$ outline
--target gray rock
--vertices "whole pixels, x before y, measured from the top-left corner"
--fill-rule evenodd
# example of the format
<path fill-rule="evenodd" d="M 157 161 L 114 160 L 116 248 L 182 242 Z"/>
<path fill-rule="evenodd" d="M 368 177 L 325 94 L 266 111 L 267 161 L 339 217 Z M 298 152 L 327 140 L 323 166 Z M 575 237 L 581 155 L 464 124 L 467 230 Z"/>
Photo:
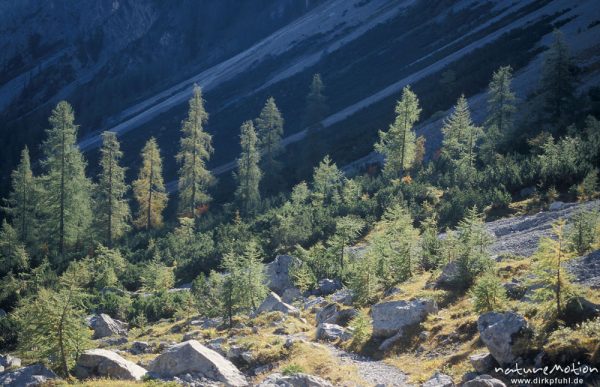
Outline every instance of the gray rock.
<path fill-rule="evenodd" d="M 4 372 L 5 368 L 4 366 L 0 365 L 0 374 Z"/>
<path fill-rule="evenodd" d="M 329 302 L 324 298 L 319 296 L 319 297 L 312 298 L 308 300 L 304 303 L 304 310 L 308 310 L 312 312 L 316 311 L 317 308 L 325 306 Z"/>
<path fill-rule="evenodd" d="M 536 187 L 529 186 L 531 187 L 526 187 L 520 190 L 519 192 L 519 196 L 522 198 L 526 198 L 532 195 L 536 192 Z"/>
<path fill-rule="evenodd" d="M 339 325 L 326 323 L 322 323 L 317 326 L 316 336 L 318 340 L 334 341 L 339 339 L 343 341 L 349 340 L 353 336 L 348 331 Z"/>
<path fill-rule="evenodd" d="M 186 341 L 200 338 L 202 335 L 202 331 L 198 330 L 194 330 L 192 331 L 186 332 L 183 336 L 182 341 Z"/>
<path fill-rule="evenodd" d="M 4 309 L 0 308 L 0 318 L 6 317 L 7 315 L 6 311 Z"/>
<path fill-rule="evenodd" d="M 212 318 L 193 320 L 189 323 L 192 326 L 197 326 L 203 328 L 201 329 L 206 329 L 217 328 L 223 324 L 223 319 L 220 317 L 215 317 L 217 318 Z"/>
<path fill-rule="evenodd" d="M 270 293 L 257 309 L 256 314 L 278 311 L 290 315 L 299 316 L 300 314 L 299 310 L 293 306 L 290 305 L 283 302 L 279 296 L 275 292 L 270 292 Z"/>
<path fill-rule="evenodd" d="M 499 312 L 489 312 L 479 316 L 477 324 L 481 339 L 497 362 L 501 364 L 508 364 L 513 363 L 522 355 L 526 352 L 533 334 L 532 330 L 523 316 L 513 312 L 497 313 Z"/>
<path fill-rule="evenodd" d="M 584 256 L 575 258 L 567 262 L 566 266 L 568 270 L 574 277 L 575 282 L 593 289 L 600 289 L 600 250 L 596 250 Z"/>
<path fill-rule="evenodd" d="M 228 360 L 216 352 L 202 345 L 193 339 L 173 346 L 153 360 L 149 365 L 148 370 L 162 377 L 171 377 L 188 374 L 199 374 L 208 379 L 221 382 L 229 386 L 247 386 L 248 384 L 243 374 Z"/>
<path fill-rule="evenodd" d="M 404 328 L 421 323 L 430 313 L 437 313 L 438 308 L 434 300 L 430 299 L 418 299 L 411 301 L 395 301 L 380 303 L 372 306 L 372 315 L 373 337 L 389 337 L 403 333 Z"/>
<path fill-rule="evenodd" d="M 102 347 L 115 346 L 119 346 L 128 343 L 128 341 L 127 337 L 119 336 L 121 337 L 109 336 L 111 337 L 106 337 L 99 339 L 99 346 Z"/>
<path fill-rule="evenodd" d="M 352 291 L 346 288 L 344 288 L 337 291 L 331 295 L 331 300 L 334 302 L 345 305 L 351 305 L 353 300 L 353 296 Z"/>
<path fill-rule="evenodd" d="M 337 320 L 336 319 L 339 308 L 335 303 L 330 303 L 322 308 L 317 312 L 315 317 L 317 325 L 323 323 L 330 323 L 335 324 Z"/>
<path fill-rule="evenodd" d="M 454 287 L 456 283 L 456 279 L 459 273 L 458 265 L 455 260 L 446 264 L 442 270 L 441 274 L 439 276 L 436 280 L 434 286 L 437 289 L 446 289 Z"/>
<path fill-rule="evenodd" d="M 469 381 L 463 384 L 463 387 L 506 387 L 505 383 L 498 379 L 496 379 L 489 375 L 480 375 Z"/>
<path fill-rule="evenodd" d="M 140 341 L 134 341 L 131 346 L 130 351 L 132 354 L 137 355 L 141 354 L 150 353 L 152 352 L 150 345 L 146 342 Z"/>
<path fill-rule="evenodd" d="M 95 377 L 103 377 L 122 380 L 140 380 L 148 373 L 145 369 L 134 363 L 125 359 L 116 353 L 105 349 L 94 349 L 83 352 L 78 359 L 73 373 L 80 379 Z"/>
<path fill-rule="evenodd" d="M 567 302 L 561 317 L 566 324 L 571 326 L 589 320 L 600 317 L 600 305 L 593 303 L 582 297 L 572 297 Z"/>
<path fill-rule="evenodd" d="M 455 385 L 451 377 L 447 375 L 437 372 L 436 372 L 433 377 L 424 383 L 423 382 L 422 387 L 454 387 Z"/>
<path fill-rule="evenodd" d="M 336 279 L 335 280 L 329 279 L 323 279 L 318 282 L 318 288 L 321 295 L 329 295 L 333 293 L 337 290 L 342 288 L 342 285 L 340 281 Z"/>
<path fill-rule="evenodd" d="M 558 211 L 563 209 L 565 205 L 565 203 L 561 201 L 556 201 L 552 203 L 551 203 L 549 207 L 549 211 Z"/>
<path fill-rule="evenodd" d="M 281 295 L 282 300 L 286 303 L 291 303 L 297 300 L 302 298 L 302 293 L 298 288 L 294 287 L 291 287 L 284 290 L 282 296 Z"/>
<path fill-rule="evenodd" d="M 15 357 L 9 354 L 5 355 L 0 355 L 0 366 L 2 366 L 6 369 L 10 368 L 14 368 L 21 367 L 21 359 L 17 357 Z"/>
<path fill-rule="evenodd" d="M 469 358 L 469 360 L 474 369 L 479 373 L 486 373 L 493 369 L 495 363 L 496 363 L 492 355 L 488 352 L 486 353 L 471 355 Z"/>
<path fill-rule="evenodd" d="M 99 339 L 105 337 L 121 335 L 119 336 L 126 336 L 128 332 L 127 333 L 128 326 L 127 324 L 118 320 L 112 319 L 109 315 L 105 314 L 101 314 L 92 317 L 89 321 L 89 325 L 94 331 L 93 339 Z"/>
<path fill-rule="evenodd" d="M 53 379 L 57 379 L 57 375 L 53 372 L 41 364 L 36 364 L 6 372 L 0 375 L 0 386 L 9 387 L 29 387 L 38 386 Z"/>
<path fill-rule="evenodd" d="M 278 294 L 282 295 L 286 289 L 295 287 L 289 274 L 290 269 L 295 262 L 299 262 L 299 259 L 286 255 L 279 255 L 270 263 L 266 265 L 267 287 Z"/>
<path fill-rule="evenodd" d="M 277 373 L 275 373 L 266 378 L 266 379 L 256 387 L 334 387 L 329 382 L 321 378 L 303 373 L 299 373 L 291 375 L 284 375 Z"/>

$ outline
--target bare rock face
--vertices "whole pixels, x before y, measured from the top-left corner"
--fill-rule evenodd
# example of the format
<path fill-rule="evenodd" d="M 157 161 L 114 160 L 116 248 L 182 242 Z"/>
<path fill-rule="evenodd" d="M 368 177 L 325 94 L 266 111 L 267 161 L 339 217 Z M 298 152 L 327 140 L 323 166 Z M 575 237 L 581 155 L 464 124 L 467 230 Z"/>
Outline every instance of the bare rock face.
<path fill-rule="evenodd" d="M 505 383 L 498 379 L 496 379 L 489 375 L 481 375 L 463 384 L 463 387 L 506 387 Z"/>
<path fill-rule="evenodd" d="M 204 346 L 195 340 L 191 340 L 173 346 L 153 360 L 149 365 L 148 369 L 149 371 L 162 377 L 174 377 L 189 374 L 197 374 L 207 379 L 217 381 L 233 387 L 243 386 L 247 386 L 248 384 L 243 374 L 228 360 L 216 352 Z"/>
<path fill-rule="evenodd" d="M 127 380 L 140 380 L 148 373 L 145 369 L 138 365 L 130 361 L 125 359 L 116 353 L 112 351 L 104 349 L 94 349 L 86 351 L 80 356 L 74 369 L 74 373 L 78 378 L 83 379 L 93 377 L 104 377 L 112 379 Z"/>
<path fill-rule="evenodd" d="M 300 315 L 299 310 L 293 306 L 290 305 L 283 302 L 279 296 L 275 293 L 271 292 L 258 308 L 256 312 L 258 314 L 262 313 L 279 311 L 280 312 L 291 315 L 298 316 Z"/>
<path fill-rule="evenodd" d="M 523 316 L 513 312 L 500 313 L 494 312 L 489 312 L 479 316 L 477 324 L 481 339 L 488 349 L 490 353 L 499 364 L 507 364 L 514 363 L 521 356 L 525 354 L 530 340 L 533 334 L 532 330 Z"/>
<path fill-rule="evenodd" d="M 437 313 L 438 308 L 434 300 L 430 299 L 417 299 L 412 301 L 397 301 L 385 302 L 377 304 L 372 307 L 373 332 L 373 336 L 378 337 L 389 337 L 400 334 L 406 327 L 420 323 L 430 314 Z"/>
<path fill-rule="evenodd" d="M 128 324 L 111 318 L 108 314 L 101 314 L 100 315 L 94 316 L 90 319 L 89 324 L 94 331 L 93 339 L 98 339 L 111 336 L 127 336 L 128 330 Z"/>
<path fill-rule="evenodd" d="M 56 374 L 41 364 L 35 364 L 29 366 L 17 369 L 17 370 L 5 372 L 0 375 L 0 386 L 9 387 L 30 387 L 42 385 L 44 383 L 57 378 Z"/>
<path fill-rule="evenodd" d="M 260 384 L 256 387 L 334 387 L 329 382 L 319 377 L 314 376 L 302 373 L 291 375 L 284 375 L 276 373 L 268 377 Z"/>

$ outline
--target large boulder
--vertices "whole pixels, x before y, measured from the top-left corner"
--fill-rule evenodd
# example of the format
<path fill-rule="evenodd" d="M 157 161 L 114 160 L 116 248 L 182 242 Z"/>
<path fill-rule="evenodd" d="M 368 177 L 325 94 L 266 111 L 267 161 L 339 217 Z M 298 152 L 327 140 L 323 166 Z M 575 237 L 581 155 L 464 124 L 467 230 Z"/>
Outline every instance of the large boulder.
<path fill-rule="evenodd" d="M 334 387 L 329 382 L 319 377 L 314 376 L 302 373 L 299 373 L 291 375 L 283 375 L 279 373 L 275 373 L 266 378 L 266 379 L 256 387 Z"/>
<path fill-rule="evenodd" d="M 81 379 L 96 377 L 103 377 L 112 379 L 127 380 L 140 380 L 148 373 L 145 369 L 138 365 L 130 361 L 125 359 L 116 353 L 112 351 L 104 349 L 87 350 L 79 356 L 74 371 L 75 376 Z"/>
<path fill-rule="evenodd" d="M 445 374 L 440 373 L 436 372 L 433 377 L 429 379 L 429 380 L 422 384 L 422 387 L 454 387 L 455 385 L 451 377 Z"/>
<path fill-rule="evenodd" d="M 333 279 L 326 279 L 328 278 L 318 281 L 318 290 L 321 295 L 329 295 L 342 288 L 342 286 L 341 282 L 337 279 L 331 280 Z"/>
<path fill-rule="evenodd" d="M 573 297 L 568 300 L 564 308 L 561 318 L 567 325 L 572 326 L 585 321 L 600 317 L 600 305 L 594 303 L 582 297 Z"/>
<path fill-rule="evenodd" d="M 4 369 L 21 367 L 21 359 L 17 357 L 15 357 L 9 354 L 5 355 L 0 355 L 0 364 Z"/>
<path fill-rule="evenodd" d="M 513 312 L 497 313 L 499 312 L 489 312 L 479 316 L 477 325 L 481 339 L 488 349 L 490 353 L 499 364 L 507 364 L 514 363 L 517 359 L 528 351 L 529 344 L 533 334 L 532 330 L 523 316 Z"/>
<path fill-rule="evenodd" d="M 278 311 L 290 315 L 299 316 L 300 314 L 299 310 L 293 306 L 290 305 L 283 302 L 279 296 L 275 292 L 270 292 L 266 299 L 261 303 L 256 312 L 258 314 L 262 313 Z"/>
<path fill-rule="evenodd" d="M 334 302 L 345 305 L 351 305 L 353 300 L 353 295 L 352 291 L 346 288 L 345 288 L 338 290 L 334 293 L 331 296 L 331 300 Z"/>
<path fill-rule="evenodd" d="M 322 323 L 317 326 L 316 336 L 318 340 L 330 341 L 334 341 L 338 340 L 344 341 L 349 340 L 352 336 L 346 329 L 338 325 L 326 323 Z"/>
<path fill-rule="evenodd" d="M 197 340 L 191 340 L 173 346 L 153 360 L 149 365 L 148 369 L 149 371 L 162 377 L 171 377 L 188 374 L 198 374 L 205 378 L 223 383 L 229 386 L 247 386 L 248 384 L 243 374 L 228 360 L 216 352 L 202 345 Z"/>
<path fill-rule="evenodd" d="M 377 304 L 372 307 L 373 333 L 374 337 L 389 337 L 402 333 L 405 328 L 422 322 L 430 314 L 437 313 L 438 308 L 434 300 L 430 299 L 417 299 L 410 301 L 397 301 L 385 302 Z"/>
<path fill-rule="evenodd" d="M 474 369 L 479 373 L 486 373 L 491 371 L 495 367 L 496 362 L 492 355 L 488 352 L 480 354 L 477 354 L 469 356 L 469 360 Z"/>
<path fill-rule="evenodd" d="M 270 263 L 266 265 L 267 287 L 278 294 L 282 295 L 286 289 L 295 287 L 290 276 L 290 270 L 294 263 L 299 261 L 298 259 L 287 255 L 279 255 Z"/>
<path fill-rule="evenodd" d="M 128 324 L 112 318 L 106 314 L 102 314 L 91 317 L 89 321 L 89 326 L 94 330 L 93 339 L 98 339 L 111 336 L 127 336 L 128 330 Z"/>
<path fill-rule="evenodd" d="M 29 366 L 6 372 L 0 375 L 0 386 L 9 387 L 28 387 L 39 386 L 53 379 L 57 378 L 56 374 L 41 364 L 35 364 Z"/>
<path fill-rule="evenodd" d="M 338 304 L 330 303 L 319 310 L 316 315 L 316 321 L 317 325 L 321 323 L 327 323 L 336 324 L 344 326 L 347 326 L 350 321 L 358 314 L 357 310 L 352 308 L 344 309 L 339 309 L 337 305 Z"/>
<path fill-rule="evenodd" d="M 506 384 L 500 380 L 495 378 L 489 375 L 480 375 L 469 381 L 463 384 L 463 387 L 506 387 Z"/>
<path fill-rule="evenodd" d="M 150 353 L 152 352 L 152 348 L 150 346 L 148 342 L 140 341 L 134 341 L 131 345 L 130 350 L 129 350 L 133 355 L 137 355 L 141 354 Z"/>
<path fill-rule="evenodd" d="M 451 261 L 444 266 L 441 273 L 434 283 L 434 288 L 439 289 L 450 289 L 456 286 L 456 281 L 458 277 L 459 273 L 459 267 L 456 261 Z"/>

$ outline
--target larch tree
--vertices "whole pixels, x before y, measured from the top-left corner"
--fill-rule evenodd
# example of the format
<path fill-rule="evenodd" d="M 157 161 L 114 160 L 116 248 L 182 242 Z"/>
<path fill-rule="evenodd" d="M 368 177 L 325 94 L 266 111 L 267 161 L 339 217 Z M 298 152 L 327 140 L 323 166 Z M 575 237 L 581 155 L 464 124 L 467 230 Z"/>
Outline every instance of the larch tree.
<path fill-rule="evenodd" d="M 325 87 L 320 74 L 314 74 L 310 86 L 309 92 L 306 98 L 306 110 L 304 120 L 304 125 L 307 131 L 306 140 L 303 152 L 305 156 L 305 168 L 307 173 L 311 170 L 313 165 L 320 159 L 322 145 L 318 140 L 318 133 L 322 128 L 322 121 L 326 116 L 328 109 L 326 99 L 324 92 Z"/>
<path fill-rule="evenodd" d="M 545 55 L 543 65 L 540 89 L 544 99 L 544 110 L 548 114 L 550 119 L 554 121 L 564 119 L 569 113 L 574 99 L 575 87 L 575 77 L 573 73 L 574 64 L 570 55 L 568 47 L 563 35 L 559 30 L 554 30 L 554 41 Z"/>
<path fill-rule="evenodd" d="M 29 258 L 24 246 L 20 240 L 17 232 L 5 219 L 0 229 L 0 276 L 3 276 L 10 272 L 17 273 L 21 272 L 29 267 Z"/>
<path fill-rule="evenodd" d="M 70 104 L 63 100 L 57 104 L 49 119 L 51 127 L 46 131 L 48 138 L 43 144 L 45 158 L 42 163 L 48 173 L 43 176 L 44 196 L 44 232 L 56 247 L 59 255 L 63 257 L 66 249 L 78 243 L 87 235 L 92 219 L 91 196 L 92 183 L 85 175 L 86 164 L 83 157 L 76 144 L 77 127 L 74 123 L 74 113 Z"/>
<path fill-rule="evenodd" d="M 21 241 L 26 244 L 33 241 L 37 222 L 36 211 L 37 201 L 40 199 L 39 194 L 38 184 L 32 172 L 29 151 L 27 147 L 22 150 L 20 161 L 16 169 L 12 172 L 11 179 L 12 188 L 7 201 L 6 211 L 10 217 Z"/>
<path fill-rule="evenodd" d="M 124 234 L 128 228 L 128 222 L 131 216 L 130 210 L 126 195 L 129 188 L 125 181 L 125 168 L 119 164 L 123 155 L 115 132 L 106 132 L 102 133 L 103 145 L 100 151 L 100 164 L 101 170 L 99 176 L 99 180 L 96 189 L 96 219 L 97 229 L 103 241 L 110 249 L 113 245 L 113 242 Z"/>
<path fill-rule="evenodd" d="M 512 80 L 512 68 L 509 66 L 501 66 L 493 75 L 488 88 L 488 96 L 487 100 L 488 108 L 488 115 L 485 124 L 486 131 L 482 148 L 482 152 L 485 156 L 487 160 L 491 159 L 499 142 L 501 142 L 505 135 L 511 131 L 513 127 L 513 116 L 516 110 L 515 103 L 517 98 L 511 88 Z"/>
<path fill-rule="evenodd" d="M 180 143 L 180 150 L 176 157 L 181 166 L 179 170 L 179 214 L 188 214 L 194 217 L 198 214 L 200 207 L 209 203 L 211 198 L 207 190 L 214 181 L 214 177 L 206 166 L 214 150 L 212 144 L 212 136 L 203 129 L 209 119 L 204 107 L 201 88 L 195 84 L 193 94 L 189 102 L 188 117 L 182 122 L 182 137 Z"/>
<path fill-rule="evenodd" d="M 261 155 L 261 167 L 269 184 L 273 185 L 277 178 L 282 165 L 275 159 L 281 154 L 283 149 L 281 142 L 284 120 L 272 96 L 266 102 L 258 118 L 255 120 Z"/>
<path fill-rule="evenodd" d="M 391 124 L 387 132 L 379 131 L 379 141 L 375 146 L 376 151 L 385 156 L 384 174 L 390 178 L 403 177 L 406 170 L 410 168 L 415 158 L 416 136 L 413 127 L 419 118 L 421 110 L 417 96 L 410 88 L 410 86 L 404 87 L 401 100 L 397 102 L 395 110 L 396 116 L 394 123 Z"/>
<path fill-rule="evenodd" d="M 240 138 L 241 148 L 241 154 L 237 161 L 237 173 L 235 173 L 235 177 L 238 183 L 235 196 L 241 210 L 244 215 L 253 214 L 258 208 L 261 200 L 260 195 L 259 186 L 262 175 L 259 165 L 260 157 L 259 151 L 257 146 L 258 140 L 252 121 L 247 121 L 242 124 Z"/>
<path fill-rule="evenodd" d="M 138 204 L 138 212 L 135 221 L 136 226 L 140 228 L 150 229 L 162 227 L 163 219 L 162 213 L 167 204 L 168 196 L 166 192 L 162 175 L 162 161 L 158 144 L 153 136 L 147 142 L 142 150 L 142 163 L 137 180 L 133 181 L 133 190 L 134 196 Z"/>
<path fill-rule="evenodd" d="M 450 163 L 454 168 L 458 168 L 464 171 L 472 169 L 476 158 L 476 148 L 478 141 L 482 135 L 482 129 L 473 124 L 467 100 L 464 95 L 461 95 L 458 100 L 451 115 L 446 120 L 442 129 L 443 137 L 442 154 Z"/>

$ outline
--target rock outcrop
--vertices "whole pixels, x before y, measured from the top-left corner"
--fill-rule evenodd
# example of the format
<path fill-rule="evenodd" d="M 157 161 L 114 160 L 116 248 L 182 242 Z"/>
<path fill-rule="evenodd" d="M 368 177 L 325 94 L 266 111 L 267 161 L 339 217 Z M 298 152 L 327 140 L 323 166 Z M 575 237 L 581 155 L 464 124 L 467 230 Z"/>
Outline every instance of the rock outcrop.
<path fill-rule="evenodd" d="M 269 376 L 261 383 L 256 387 L 333 387 L 333 385 L 327 381 L 319 377 L 314 376 L 302 373 L 299 373 L 291 375 L 284 375 L 276 373 Z"/>
<path fill-rule="evenodd" d="M 490 312 L 480 315 L 477 324 L 481 339 L 488 349 L 490 353 L 499 364 L 507 364 L 514 363 L 518 358 L 526 353 L 529 344 L 533 333 L 528 323 L 523 316 L 513 312 L 497 313 L 499 312 Z"/>
<path fill-rule="evenodd" d="M 0 386 L 7 387 L 29 387 L 38 386 L 51 380 L 58 378 L 56 374 L 41 364 L 35 364 L 29 366 L 6 372 L 0 375 Z"/>
<path fill-rule="evenodd" d="M 406 327 L 421 323 L 430 314 L 437 313 L 438 308 L 434 300 L 430 299 L 418 299 L 410 301 L 397 301 L 385 302 L 374 305 L 372 309 L 373 336 L 385 338 L 400 334 L 401 335 Z"/>
<path fill-rule="evenodd" d="M 322 323 L 317 326 L 316 336 L 318 340 L 331 341 L 340 340 L 344 341 L 348 340 L 353 336 L 346 329 L 338 325 L 326 323 Z"/>
<path fill-rule="evenodd" d="M 266 265 L 266 269 L 267 285 L 271 291 L 273 291 L 282 296 L 286 290 L 295 287 L 290 276 L 290 270 L 294 263 L 294 262 L 298 262 L 298 259 L 287 255 L 279 255 L 270 263 Z"/>
<path fill-rule="evenodd" d="M 12 368 L 21 367 L 21 359 L 17 357 L 15 357 L 9 354 L 5 355 L 0 355 L 0 366 L 1 366 L 5 369 Z"/>
<path fill-rule="evenodd" d="M 469 381 L 463 384 L 463 387 L 506 387 L 506 384 L 500 380 L 495 378 L 489 375 L 480 375 Z"/>
<path fill-rule="evenodd" d="M 432 378 L 431 378 L 424 383 L 423 382 L 422 387 L 454 387 L 455 385 L 451 377 L 447 375 L 437 372 L 436 373 Z"/>
<path fill-rule="evenodd" d="M 149 371 L 161 377 L 173 377 L 188 374 L 197 374 L 204 378 L 220 382 L 232 387 L 247 386 L 248 384 L 243 374 L 228 360 L 216 352 L 206 347 L 194 340 L 190 340 L 173 346 L 153 360 L 148 367 Z"/>
<path fill-rule="evenodd" d="M 291 305 L 284 303 L 278 295 L 274 292 L 270 292 L 266 299 L 261 303 L 256 312 L 258 314 L 262 313 L 279 311 L 280 312 L 291 315 L 297 316 L 301 315 L 298 309 Z"/>
<path fill-rule="evenodd" d="M 116 353 L 112 351 L 104 349 L 94 349 L 83 352 L 78 359 L 74 371 L 75 376 L 80 379 L 84 379 L 94 377 L 100 377 L 123 380 L 140 380 L 148 373 L 145 369 L 138 365 L 130 361 L 125 359 Z"/>
<path fill-rule="evenodd" d="M 94 330 L 93 339 L 98 339 L 111 336 L 127 336 L 128 332 L 128 324 L 112 318 L 106 314 L 102 314 L 91 317 L 89 320 L 89 326 Z"/>

